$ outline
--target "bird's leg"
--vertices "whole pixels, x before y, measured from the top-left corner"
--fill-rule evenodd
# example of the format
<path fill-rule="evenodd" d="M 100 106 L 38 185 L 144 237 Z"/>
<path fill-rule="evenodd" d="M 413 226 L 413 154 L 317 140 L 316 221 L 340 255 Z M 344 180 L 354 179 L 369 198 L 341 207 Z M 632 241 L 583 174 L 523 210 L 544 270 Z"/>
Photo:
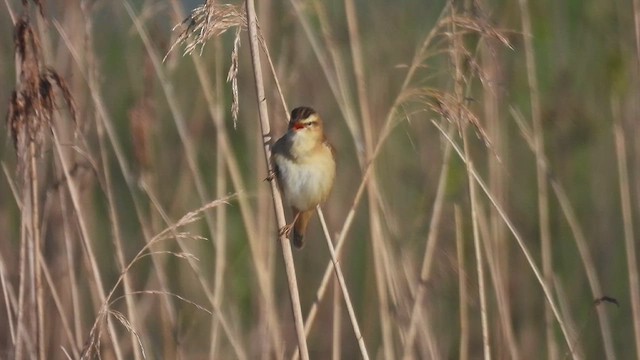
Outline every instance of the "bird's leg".
<path fill-rule="evenodd" d="M 272 170 L 269 171 L 268 175 L 263 181 L 270 181 L 274 180 L 274 179 L 276 175 L 276 171 L 272 169 Z"/>
<path fill-rule="evenodd" d="M 300 212 L 296 212 L 296 214 L 292 222 L 286 225 L 279 229 L 279 231 L 278 235 L 281 236 L 285 235 L 288 239 L 294 225 L 296 222 L 300 214 Z"/>

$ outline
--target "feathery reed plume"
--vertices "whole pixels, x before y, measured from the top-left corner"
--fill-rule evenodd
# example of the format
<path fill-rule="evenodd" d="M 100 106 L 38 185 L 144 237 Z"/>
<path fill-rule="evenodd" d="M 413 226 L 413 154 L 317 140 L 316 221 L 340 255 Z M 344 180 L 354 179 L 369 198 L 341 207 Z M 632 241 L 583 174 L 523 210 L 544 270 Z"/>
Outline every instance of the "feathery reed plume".
<path fill-rule="evenodd" d="M 106 297 L 90 331 L 89 335 L 83 347 L 81 355 L 81 359 L 91 359 L 96 356 L 100 347 L 100 339 L 102 324 L 108 321 L 108 316 L 114 314 L 110 307 L 115 291 L 124 280 L 125 276 L 136 263 L 142 258 L 152 253 L 151 249 L 153 245 L 159 242 L 174 239 L 178 240 L 185 239 L 203 240 L 203 237 L 183 232 L 178 232 L 177 230 L 201 219 L 206 211 L 215 207 L 228 203 L 236 195 L 231 195 L 225 198 L 212 201 L 195 210 L 191 211 L 184 215 L 175 223 L 170 225 L 157 234 L 145 244 L 126 266 Z M 192 254 L 181 252 L 167 252 L 167 254 L 184 259 L 197 259 Z M 127 321 L 125 327 L 130 328 Z M 135 337 L 139 339 L 138 335 L 134 333 Z"/>
<path fill-rule="evenodd" d="M 33 328 L 38 357 L 43 360 L 45 355 L 44 318 L 44 294 L 41 265 L 45 262 L 41 259 L 40 208 L 37 160 L 40 156 L 42 143 L 44 139 L 44 130 L 51 128 L 54 113 L 58 108 L 58 100 L 64 101 L 70 116 L 75 122 L 75 107 L 69 90 L 63 78 L 54 70 L 45 66 L 37 34 L 32 28 L 28 14 L 28 3 L 23 1 L 23 15 L 14 25 L 14 45 L 16 57 L 16 65 L 19 73 L 16 86 L 10 97 L 6 119 L 6 123 L 10 131 L 17 157 L 17 174 L 22 181 L 23 193 L 23 204 L 29 204 L 22 213 L 24 221 L 29 221 L 29 236 L 22 238 L 28 240 L 21 246 L 30 250 L 29 257 L 32 296 L 35 296 L 35 311 L 29 311 L 35 319 L 36 326 Z M 21 257 L 20 286 L 20 295 L 18 315 L 18 338 L 16 346 L 16 355 L 19 359 L 22 354 L 22 336 L 26 279 L 25 257 Z M 42 16 L 42 7 L 40 1 L 35 2 Z"/>
<path fill-rule="evenodd" d="M 195 8 L 187 18 L 173 28 L 175 30 L 180 27 L 184 28 L 170 48 L 167 55 L 178 45 L 184 45 L 185 49 L 182 55 L 191 55 L 196 49 L 200 48 L 201 54 L 205 45 L 209 39 L 223 34 L 228 30 L 232 28 L 237 28 L 246 29 L 247 25 L 245 11 L 242 5 L 220 4 L 212 0 L 207 0 L 205 4 Z M 163 60 L 166 60 L 166 55 Z"/>
<path fill-rule="evenodd" d="M 195 8 L 187 18 L 173 28 L 173 31 L 182 26 L 182 30 L 177 38 L 163 59 L 163 63 L 176 46 L 184 45 L 183 56 L 193 54 L 195 50 L 199 48 L 201 55 L 205 45 L 210 38 L 220 36 L 230 29 L 235 28 L 234 47 L 231 56 L 231 64 L 226 81 L 232 83 L 232 112 L 234 127 L 236 129 L 239 109 L 238 83 L 237 78 L 239 66 L 238 65 L 238 56 L 240 44 L 240 35 L 242 30 L 247 28 L 247 23 L 245 10 L 241 5 L 223 4 L 217 4 L 215 1 L 207 0 L 206 3 Z M 260 42 L 264 49 L 264 41 L 260 35 Z"/>

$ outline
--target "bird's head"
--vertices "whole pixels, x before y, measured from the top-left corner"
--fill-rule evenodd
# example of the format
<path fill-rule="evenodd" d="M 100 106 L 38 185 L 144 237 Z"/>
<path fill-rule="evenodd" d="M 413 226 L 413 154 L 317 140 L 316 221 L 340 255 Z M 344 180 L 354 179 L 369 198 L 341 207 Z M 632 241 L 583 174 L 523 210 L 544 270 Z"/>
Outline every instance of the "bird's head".
<path fill-rule="evenodd" d="M 309 107 L 299 107 L 292 110 L 288 128 L 290 132 L 294 133 L 298 137 L 305 139 L 319 141 L 323 140 L 323 125 L 320 117 L 315 110 Z"/>

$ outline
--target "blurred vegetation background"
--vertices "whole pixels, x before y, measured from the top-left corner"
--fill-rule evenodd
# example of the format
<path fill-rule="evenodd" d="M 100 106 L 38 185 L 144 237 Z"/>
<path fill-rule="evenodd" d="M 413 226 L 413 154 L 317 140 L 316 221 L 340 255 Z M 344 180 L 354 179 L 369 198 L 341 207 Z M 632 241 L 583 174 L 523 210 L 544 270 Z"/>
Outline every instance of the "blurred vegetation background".
<path fill-rule="evenodd" d="M 313 106 L 325 120 L 327 135 L 338 151 L 338 178 L 331 196 L 323 208 L 332 238 L 347 230 L 340 262 L 370 358 L 497 358 L 501 359 L 640 358 L 640 304 L 634 303 L 635 232 L 640 206 L 640 74 L 640 1 L 598 0 L 366 1 L 264 0 L 257 3 L 259 25 L 289 109 L 284 109 L 264 53 L 262 63 L 274 138 L 285 132 L 289 110 L 300 105 Z M 238 120 L 232 120 L 233 86 L 228 82 L 237 23 L 183 57 L 184 43 L 168 52 L 185 26 L 174 29 L 200 1 L 63 1 L 39 3 L 5 0 L 0 13 L 0 113 L 8 114 L 19 71 L 14 24 L 25 13 L 38 39 L 43 63 L 62 77 L 75 103 L 76 123 L 59 95 L 52 120 L 58 142 L 47 127 L 41 131 L 37 157 L 37 202 L 45 278 L 40 296 L 30 282 L 37 271 L 29 248 L 30 162 L 14 146 L 9 125 L 0 127 L 2 176 L 0 183 L 0 358 L 13 358 L 18 347 L 22 358 L 38 358 L 38 330 L 47 359 L 85 356 L 98 338 L 101 358 L 142 358 L 138 340 L 147 358 L 170 359 L 290 358 L 297 345 L 265 166 L 247 35 L 242 29 L 238 57 Z M 313 218 L 304 250 L 293 252 L 303 315 L 316 305 L 319 313 L 307 337 L 311 359 L 361 357 L 340 297 L 329 294 L 317 302 L 317 291 L 330 260 L 318 218 Z M 201 212 L 202 219 L 171 230 L 145 249 L 145 244 L 193 210 L 222 197 L 228 202 Z M 470 193 L 470 170 L 443 135 L 451 127 L 451 136 L 489 188 L 490 198 L 476 184 Z M 353 202 L 369 163 L 375 164 L 361 201 Z M 536 264 L 559 312 L 555 317 L 534 270 Z M 505 216 L 517 231 L 533 260 L 529 262 L 504 221 Z M 37 297 L 42 296 L 44 313 L 36 317 Z M 352 226 L 343 227 L 351 209 L 356 210 Z M 113 287 L 105 322 L 104 297 Z M 490 199 L 500 204 L 501 216 Z"/>

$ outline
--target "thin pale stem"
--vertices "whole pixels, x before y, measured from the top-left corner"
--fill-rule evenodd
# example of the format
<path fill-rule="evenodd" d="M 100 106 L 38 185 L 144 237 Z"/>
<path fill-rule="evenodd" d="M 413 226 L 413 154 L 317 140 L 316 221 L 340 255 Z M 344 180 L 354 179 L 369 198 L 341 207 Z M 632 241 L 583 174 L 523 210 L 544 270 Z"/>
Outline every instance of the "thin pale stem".
<path fill-rule="evenodd" d="M 30 160 L 29 167 L 30 193 L 30 207 L 31 213 L 30 232 L 33 255 L 31 255 L 34 261 L 33 272 L 36 295 L 36 314 L 37 318 L 36 323 L 35 335 L 37 347 L 37 355 L 40 360 L 45 360 L 45 354 L 44 317 L 44 289 L 42 283 L 42 270 L 40 265 L 42 262 L 40 258 L 42 245 L 41 243 L 39 202 L 38 181 L 36 141 L 31 140 L 29 143 L 29 156 Z"/>
<path fill-rule="evenodd" d="M 623 221 L 625 244 L 625 250 L 627 258 L 627 265 L 629 277 L 629 288 L 632 312 L 632 320 L 634 328 L 634 338 L 636 350 L 636 355 L 640 358 L 640 277 L 638 273 L 638 265 L 636 253 L 634 229 L 633 222 L 630 189 L 625 140 L 622 128 L 619 121 L 614 122 L 614 134 L 618 167 L 620 194 Z"/>
<path fill-rule="evenodd" d="M 216 232 L 215 236 L 216 250 L 216 259 L 214 273 L 214 302 L 217 306 L 221 306 L 224 293 L 224 285 L 226 264 L 227 216 L 226 207 L 219 207 L 216 211 Z M 217 149 L 216 156 L 216 197 L 221 198 L 225 196 L 227 191 L 226 168 L 226 154 L 219 140 L 216 144 Z M 215 86 L 216 98 L 219 102 L 224 103 L 222 56 L 223 48 L 220 38 L 214 39 L 214 46 L 216 50 L 214 63 L 215 73 Z M 217 318 L 213 316 L 212 321 L 210 359 L 215 359 L 217 355 L 218 334 L 219 326 Z M 223 118 L 222 106 L 217 106 L 216 117 Z"/>
<path fill-rule="evenodd" d="M 368 360 L 369 358 L 362 334 L 361 333 L 350 298 L 348 290 L 336 254 L 336 252 L 329 236 L 325 236 L 328 248 L 330 253 L 334 271 L 342 292 L 345 304 L 357 342 L 359 346 L 362 358 Z M 318 205 L 317 209 L 325 235 L 328 235 L 328 229 L 321 210 Z"/>
<path fill-rule="evenodd" d="M 102 124 L 98 122 L 97 128 L 101 160 L 103 167 L 104 181 L 104 185 L 107 198 L 109 217 L 111 224 L 113 238 L 113 242 L 120 272 L 125 268 L 126 262 L 123 247 L 123 242 L 120 229 L 119 222 L 113 190 L 111 173 L 109 166 L 109 160 L 106 149 L 104 130 Z M 134 296 L 125 296 L 125 302 L 129 321 L 134 329 L 140 329 L 139 324 Z M 135 331 L 129 331 L 131 343 L 134 350 L 134 359 L 138 360 L 143 359 L 142 350 L 138 345 L 140 341 L 136 336 Z M 133 292 L 129 273 L 125 273 L 123 279 L 123 287 L 126 294 L 129 294 Z"/>
<path fill-rule="evenodd" d="M 565 218 L 570 228 L 577 246 L 588 280 L 593 298 L 597 299 L 603 296 L 602 287 L 598 278 L 595 263 L 591 255 L 586 237 L 564 188 L 558 180 L 551 176 L 548 160 L 544 154 L 538 157 L 538 161 L 541 161 L 547 177 L 550 178 L 550 182 L 555 196 L 561 208 Z M 611 360 L 616 358 L 611 327 L 605 306 L 597 306 L 596 310 L 600 325 L 606 359 Z M 513 116 L 520 129 L 521 134 L 531 150 L 536 151 L 531 133 L 528 129 L 522 118 L 513 112 Z"/>
<path fill-rule="evenodd" d="M 65 312 L 65 308 L 61 299 L 55 287 L 55 284 L 53 279 L 46 264 L 43 262 L 41 266 L 43 274 L 47 282 L 48 288 L 50 289 L 52 298 L 60 316 L 60 319 L 62 323 L 62 329 L 67 339 L 71 345 L 74 358 L 79 358 L 79 352 L 77 344 L 75 344 L 74 337 L 71 327 L 67 319 L 67 316 Z M 42 260 L 42 257 L 39 258 Z"/>
<path fill-rule="evenodd" d="M 467 285 L 467 275 L 465 257 L 465 253 L 463 229 L 463 222 L 462 213 L 459 206 L 457 204 L 454 209 L 456 229 L 456 243 L 458 266 L 459 295 L 460 319 L 460 327 L 459 360 L 468 360 L 469 356 L 469 333 L 470 329 L 469 320 L 469 313 Z"/>
<path fill-rule="evenodd" d="M 535 147 L 535 155 L 537 160 L 540 155 L 544 153 L 544 135 L 542 127 L 538 82 L 537 78 L 535 56 L 532 40 L 532 28 L 528 0 L 519 0 L 525 50 L 525 56 L 530 97 L 530 102 L 533 125 L 533 135 Z M 536 161 L 536 173 L 538 200 L 538 211 L 543 273 L 546 284 L 552 283 L 553 276 L 552 255 L 549 215 L 548 182 L 540 161 Z M 554 360 L 558 358 L 558 345 L 554 337 L 553 320 L 553 315 L 548 304 L 545 304 L 545 325 L 547 349 L 547 359 Z"/>
<path fill-rule="evenodd" d="M 452 52 L 455 75 L 455 82 L 454 89 L 458 108 L 456 120 L 458 127 L 462 129 L 462 138 L 469 191 L 474 248 L 476 263 L 478 282 L 478 288 L 480 303 L 480 312 L 482 332 L 484 360 L 491 360 L 490 337 L 488 319 L 488 309 L 484 270 L 484 260 L 482 254 L 481 241 L 478 224 L 478 214 L 479 200 L 477 194 L 477 190 L 475 181 L 473 181 L 472 172 L 474 168 L 467 135 L 467 119 L 462 117 L 462 108 L 464 100 L 464 80 L 462 69 L 461 57 L 464 51 L 462 40 L 462 34 L 457 33 L 456 22 L 452 21 L 451 27 L 452 31 Z M 455 6 L 451 6 L 452 19 L 455 19 L 456 15 Z"/>
<path fill-rule="evenodd" d="M 420 277 L 414 298 L 408 329 L 405 336 L 403 354 L 403 359 L 410 359 L 416 336 L 420 307 L 423 302 L 426 290 L 426 285 L 430 279 L 431 269 L 436 248 L 439 231 L 439 227 L 444 201 L 446 187 L 449 171 L 449 167 L 451 155 L 451 144 L 445 143 L 442 166 L 440 172 L 436 193 L 433 205 L 433 209 L 429 223 L 429 231 L 426 242 L 425 251 L 421 268 Z M 453 136 L 455 128 L 452 124 L 449 130 L 449 134 Z"/>
<path fill-rule="evenodd" d="M 52 129 L 54 146 L 65 176 L 67 180 L 66 184 L 69 191 L 78 222 L 82 243 L 89 262 L 89 271 L 93 276 L 99 300 L 103 304 L 106 300 L 106 296 L 96 257 L 89 234 L 88 228 L 81 214 L 83 214 L 80 198 L 77 187 L 70 173 L 70 168 L 59 141 L 56 130 Z M 108 321 L 108 330 L 115 354 L 117 359 L 123 359 L 122 353 L 115 329 L 112 322 Z"/>
<path fill-rule="evenodd" d="M 503 221 L 514 237 L 516 241 L 541 287 L 559 325 L 571 354 L 574 359 L 579 359 L 578 355 L 574 350 L 573 342 L 568 332 L 556 305 L 552 295 L 546 283 L 527 246 L 519 231 L 516 228 L 507 215 L 501 204 L 494 198 L 485 182 L 475 170 L 474 168 L 469 168 L 470 173 L 475 181 L 480 187 L 492 205 L 498 212 Z M 467 160 L 463 152 L 460 148 L 446 132 L 437 124 L 433 122 L 445 139 L 451 143 L 456 153 L 465 164 Z"/>
<path fill-rule="evenodd" d="M 91 57 L 91 49 L 89 45 L 88 49 L 88 53 L 82 56 L 78 53 L 61 26 L 55 20 L 53 23 L 64 41 L 70 53 L 80 68 L 79 73 L 86 82 L 89 89 L 90 96 L 97 113 L 97 120 L 103 124 L 120 170 L 125 180 L 128 189 L 134 204 L 135 211 L 141 225 L 145 240 L 151 238 L 151 232 L 144 218 L 140 199 L 137 193 L 137 184 L 127 162 L 122 146 L 118 137 L 112 120 L 103 101 L 101 89 L 92 73 L 98 70 L 94 67 L 83 68 L 84 64 L 83 59 Z M 163 291 L 166 292 L 167 286 L 167 277 L 163 268 L 156 257 L 151 257 L 157 278 Z M 176 323 L 176 314 L 171 300 L 169 296 L 163 296 L 163 302 L 166 311 L 169 315 L 172 324 Z M 87 21 L 86 32 L 87 38 L 91 39 L 91 32 L 90 21 Z M 85 15 L 89 18 L 91 14 L 85 11 Z M 93 64 L 90 60 L 88 64 Z"/>
<path fill-rule="evenodd" d="M 402 101 L 403 94 L 407 89 L 412 79 L 420 65 L 425 55 L 426 50 L 435 38 L 438 31 L 438 28 L 433 28 L 426 36 L 420 47 L 416 51 L 397 96 L 385 117 L 385 121 L 377 142 L 369 160 L 364 165 L 361 181 L 350 207 L 338 237 L 336 248 L 336 253 L 339 255 L 344 245 L 347 236 L 356 214 L 357 208 L 363 195 L 370 176 L 372 172 L 372 164 L 380 152 L 385 141 L 390 132 L 393 127 L 393 120 L 397 114 L 398 108 Z M 326 292 L 333 267 L 332 262 L 328 262 L 320 284 L 316 292 L 315 299 L 307 315 L 305 322 L 305 333 L 308 334 L 315 321 L 319 304 L 323 298 Z M 441 13 L 440 19 L 449 8 L 449 4 L 447 4 Z M 292 0 L 295 7 L 296 1 Z"/>
<path fill-rule="evenodd" d="M 333 300 L 333 308 L 332 331 L 332 360 L 341 360 L 341 333 L 342 335 L 341 326 L 342 324 L 341 319 L 342 311 L 341 302 L 340 285 L 336 282 L 334 282 L 333 293 L 334 293 Z"/>
<path fill-rule="evenodd" d="M 380 320 L 382 331 L 382 346 L 384 358 L 389 360 L 394 359 L 393 338 L 389 311 L 390 307 L 388 298 L 385 273 L 389 273 L 384 255 L 385 251 L 380 216 L 380 207 L 377 201 L 380 198 L 374 168 L 371 180 L 367 186 L 367 194 L 369 206 L 369 213 L 376 279 Z M 362 125 L 365 141 L 365 159 L 369 159 L 372 154 L 374 144 L 373 135 L 374 124 L 370 112 L 364 69 L 364 64 L 361 47 L 356 8 L 353 0 L 345 0 L 345 11 L 347 19 L 350 40 L 350 44 L 358 95 L 358 102 L 362 119 Z"/>
<path fill-rule="evenodd" d="M 270 160 L 271 154 L 271 145 L 270 124 L 268 110 L 264 88 L 260 57 L 260 52 L 257 25 L 257 19 L 253 0 L 246 0 L 246 7 L 248 22 L 249 39 L 259 114 L 261 131 L 262 130 L 265 160 L 268 171 L 270 174 L 272 169 Z M 304 324 L 301 310 L 299 294 L 290 242 L 287 237 L 282 234 L 279 238 L 282 249 L 289 292 L 300 355 L 303 360 L 308 360 L 309 357 L 304 329 Z M 278 228 L 284 227 L 286 223 L 281 195 L 275 181 L 270 181 L 274 203 Z"/>
<path fill-rule="evenodd" d="M 177 103 L 174 88 L 162 66 L 161 60 L 138 16 L 136 16 L 129 2 L 124 1 L 125 8 L 133 21 L 150 57 L 159 80 L 161 84 L 175 124 L 182 142 L 189 167 L 194 179 L 199 196 L 204 203 L 208 197 L 203 178 L 195 160 L 195 149 L 187 128 L 186 120 Z M 239 198 L 241 211 L 248 234 L 249 242 L 258 280 L 259 288 L 270 310 L 274 307 L 273 300 L 263 264 L 257 253 L 256 246 L 257 236 L 255 232 L 255 222 L 249 212 L 246 198 L 242 194 Z M 271 329 L 270 334 L 276 350 L 280 345 L 280 337 L 277 319 L 273 314 L 277 313 L 273 310 L 269 312 Z M 230 173 L 234 185 L 241 184 L 239 171 L 231 159 L 227 159 Z M 214 220 L 207 214 L 206 218 L 210 233 L 215 234 Z M 231 148 L 225 136 L 218 136 L 218 140 L 222 142 L 222 147 Z M 202 83 L 204 78 L 200 74 L 201 68 L 196 66 Z M 214 115 L 214 120 L 216 124 L 222 120 Z M 243 187 L 235 186 L 238 191 L 243 191 Z M 213 292 L 207 291 L 208 295 L 213 296 Z M 200 272 L 197 267 L 193 267 L 195 271 Z M 193 56 L 194 61 L 198 61 L 197 57 Z M 207 86 L 209 90 L 213 86 Z M 231 150 L 225 153 L 230 154 Z M 204 287 L 206 283 L 201 283 Z"/>

